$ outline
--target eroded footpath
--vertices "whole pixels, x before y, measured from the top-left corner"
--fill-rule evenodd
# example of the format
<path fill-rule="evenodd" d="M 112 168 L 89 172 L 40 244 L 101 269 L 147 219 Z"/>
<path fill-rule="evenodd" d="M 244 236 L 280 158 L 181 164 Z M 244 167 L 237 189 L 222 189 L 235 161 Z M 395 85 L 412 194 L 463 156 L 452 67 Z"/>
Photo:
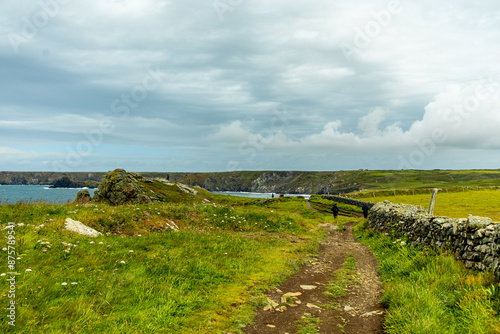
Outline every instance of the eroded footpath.
<path fill-rule="evenodd" d="M 309 265 L 304 266 L 301 271 L 289 279 L 277 289 L 269 293 L 268 304 L 264 309 L 258 311 L 254 324 L 246 328 L 244 332 L 248 334 L 284 333 L 295 334 L 299 330 L 300 326 L 297 322 L 301 320 L 315 319 L 313 326 L 317 330 L 310 333 L 383 333 L 382 322 L 385 311 L 379 302 L 382 293 L 382 289 L 377 272 L 377 262 L 368 247 L 355 240 L 353 233 L 354 223 L 347 223 L 344 231 L 337 230 L 335 226 L 328 224 L 322 226 L 329 231 L 328 237 L 320 246 L 318 258 Z M 335 299 L 328 297 L 324 294 L 330 281 L 336 279 L 332 274 L 341 268 L 348 255 L 354 256 L 357 264 L 358 284 L 352 284 L 348 290 L 346 296 Z"/>

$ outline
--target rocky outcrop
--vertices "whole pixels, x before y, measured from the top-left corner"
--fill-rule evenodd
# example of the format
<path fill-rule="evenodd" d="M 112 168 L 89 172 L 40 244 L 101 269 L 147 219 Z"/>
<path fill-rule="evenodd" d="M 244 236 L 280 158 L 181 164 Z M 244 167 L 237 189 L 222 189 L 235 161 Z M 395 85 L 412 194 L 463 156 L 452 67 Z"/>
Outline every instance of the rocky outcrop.
<path fill-rule="evenodd" d="M 144 185 L 144 177 L 136 173 L 131 173 L 121 169 L 117 169 L 107 173 L 103 178 L 98 188 L 94 194 L 93 201 L 107 203 L 112 205 L 135 204 L 146 204 L 159 201 L 164 201 L 164 198 L 148 188 Z"/>
<path fill-rule="evenodd" d="M 482 270 L 490 269 L 500 278 L 500 223 L 494 222 L 489 218 L 470 216 L 466 218 L 460 218 L 436 217 L 429 214 L 420 207 L 404 204 L 394 204 L 386 201 L 376 204 L 371 208 L 368 223 L 369 227 L 399 238 L 405 237 L 412 241 L 414 246 L 445 247 L 454 251 L 457 258 L 465 262 L 466 267 Z"/>
<path fill-rule="evenodd" d="M 122 169 L 117 169 L 107 173 L 102 179 L 98 189 L 94 194 L 93 201 L 107 203 L 113 205 L 136 204 L 148 204 L 154 202 L 161 202 L 165 201 L 174 202 L 186 202 L 193 201 L 200 190 L 195 189 L 184 184 L 172 182 L 163 178 L 157 178 L 145 177 L 139 174 L 126 171 Z"/>
<path fill-rule="evenodd" d="M 95 237 L 100 236 L 103 234 L 89 227 L 78 221 L 72 220 L 71 218 L 67 218 L 64 226 L 66 230 L 68 230 L 77 233 L 81 235 L 85 235 L 91 237 Z"/>
<path fill-rule="evenodd" d="M 86 203 L 92 200 L 91 196 L 88 190 L 86 189 L 85 189 L 78 192 L 76 198 L 74 202 L 81 204 Z"/>

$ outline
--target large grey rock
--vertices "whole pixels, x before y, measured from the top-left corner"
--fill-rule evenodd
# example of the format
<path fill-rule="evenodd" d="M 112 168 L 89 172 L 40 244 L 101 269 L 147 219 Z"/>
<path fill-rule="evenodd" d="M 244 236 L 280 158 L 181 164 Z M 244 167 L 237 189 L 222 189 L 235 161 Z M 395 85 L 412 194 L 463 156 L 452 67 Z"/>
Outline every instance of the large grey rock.
<path fill-rule="evenodd" d="M 153 191 L 146 188 L 143 183 L 150 181 L 144 179 L 144 177 L 136 173 L 131 173 L 121 169 L 117 169 L 107 173 L 102 179 L 98 189 L 94 194 L 93 201 L 98 202 L 104 202 L 112 205 L 135 204 L 146 204 L 158 201 L 164 201 L 163 197 L 156 194 Z"/>
<path fill-rule="evenodd" d="M 100 236 L 103 234 L 89 227 L 78 221 L 72 220 L 71 218 L 67 218 L 65 224 L 65 229 L 79 234 L 84 235 L 91 237 L 95 237 Z"/>

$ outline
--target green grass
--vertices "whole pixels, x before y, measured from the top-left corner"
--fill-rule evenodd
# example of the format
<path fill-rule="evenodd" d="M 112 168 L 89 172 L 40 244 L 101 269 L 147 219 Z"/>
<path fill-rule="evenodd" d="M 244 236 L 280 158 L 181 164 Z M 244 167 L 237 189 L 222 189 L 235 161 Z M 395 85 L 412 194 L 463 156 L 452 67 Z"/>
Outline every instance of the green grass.
<path fill-rule="evenodd" d="M 437 196 L 434 212 L 435 215 L 447 216 L 454 218 L 465 218 L 470 214 L 477 216 L 491 217 L 495 221 L 500 221 L 500 191 L 496 190 L 478 190 L 480 191 L 468 190 L 470 191 L 452 192 L 439 192 Z M 408 195 L 403 195 L 380 197 L 371 198 L 370 201 L 375 202 L 380 202 L 386 200 L 396 203 L 402 203 L 420 205 L 428 208 L 431 196 L 428 194 Z"/>
<path fill-rule="evenodd" d="M 354 256 L 350 254 L 348 254 L 346 259 L 341 268 L 334 273 L 335 279 L 329 282 L 327 289 L 324 293 L 327 297 L 335 299 L 337 298 L 344 297 L 349 289 L 354 284 L 360 284 L 359 279 L 358 281 L 359 276 L 356 271 L 356 260 Z"/>
<path fill-rule="evenodd" d="M 356 227 L 357 237 L 364 243 L 369 245 L 379 261 L 379 272 L 383 285 L 384 291 L 382 302 L 389 310 L 385 318 L 384 328 L 388 334 L 395 333 L 496 333 L 500 332 L 500 319 L 498 315 L 500 308 L 500 292 L 498 286 L 498 282 L 491 273 L 479 273 L 465 269 L 462 263 L 456 261 L 452 255 L 440 250 L 422 249 L 415 249 L 407 246 L 404 240 L 394 240 L 377 232 L 367 229 L 365 225 L 361 224 Z"/>
<path fill-rule="evenodd" d="M 297 330 L 296 334 L 315 334 L 319 333 L 319 329 L 318 328 L 320 323 L 320 319 L 318 318 L 313 317 L 309 314 L 307 313 L 302 316 L 300 320 L 296 321 L 297 326 Z"/>
<path fill-rule="evenodd" d="M 350 213 L 350 211 L 363 212 L 361 208 L 357 206 L 341 203 L 337 203 L 333 201 L 324 198 L 320 195 L 312 195 L 309 200 L 312 207 L 318 210 L 331 213 L 333 205 L 336 203 L 340 210 L 340 214 L 347 214 L 347 216 L 358 217 L 355 215 Z"/>
<path fill-rule="evenodd" d="M 104 204 L 66 205 L 52 205 L 43 203 L 6 205 L 0 206 L 0 220 L 3 226 L 9 221 L 25 224 L 15 227 L 17 259 L 16 296 L 17 312 L 15 333 L 90 333 L 94 332 L 121 333 L 241 333 L 241 329 L 252 321 L 254 309 L 262 308 L 265 301 L 264 292 L 277 285 L 298 270 L 318 248 L 318 242 L 327 233 L 317 226 L 321 214 L 310 215 L 303 199 L 289 200 L 267 206 L 256 204 L 244 205 L 248 200 L 218 196 L 214 196 L 211 203 L 157 203 L 149 205 L 108 206 Z M 68 216 L 104 233 L 102 237 L 88 238 L 63 230 L 63 223 Z M 8 285 L 6 280 L 0 280 L 1 304 L 8 305 Z M 0 315 L 0 332 L 15 331 L 7 325 L 6 311 Z M 173 220 L 180 228 L 180 232 L 169 231 L 166 224 Z M 2 251 L 6 259 L 0 263 L 0 273 L 7 273 L 7 253 Z M 7 231 L 2 231 L 2 236 L 7 237 Z M 324 220 L 333 219 L 327 215 Z"/>

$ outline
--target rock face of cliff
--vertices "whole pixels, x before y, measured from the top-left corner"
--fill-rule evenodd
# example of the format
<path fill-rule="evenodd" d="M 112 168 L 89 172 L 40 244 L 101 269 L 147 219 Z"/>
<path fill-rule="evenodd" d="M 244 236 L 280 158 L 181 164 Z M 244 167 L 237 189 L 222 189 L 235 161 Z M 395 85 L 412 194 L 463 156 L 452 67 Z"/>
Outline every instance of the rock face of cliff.
<path fill-rule="evenodd" d="M 244 171 L 242 172 L 208 173 L 174 174 L 171 175 L 171 179 L 191 185 L 197 185 L 211 191 L 259 192 L 268 193 L 313 194 L 344 193 L 359 190 L 361 186 L 350 178 L 346 178 L 341 172 L 310 172 L 288 171 L 267 171 L 261 172 Z"/>
<path fill-rule="evenodd" d="M 251 183 L 251 192 L 260 192 L 264 193 L 268 192 L 277 193 L 290 193 L 291 187 L 292 182 L 296 177 L 295 173 L 291 172 L 285 172 L 278 171 L 274 172 L 269 172 L 261 174 L 260 176 Z"/>

